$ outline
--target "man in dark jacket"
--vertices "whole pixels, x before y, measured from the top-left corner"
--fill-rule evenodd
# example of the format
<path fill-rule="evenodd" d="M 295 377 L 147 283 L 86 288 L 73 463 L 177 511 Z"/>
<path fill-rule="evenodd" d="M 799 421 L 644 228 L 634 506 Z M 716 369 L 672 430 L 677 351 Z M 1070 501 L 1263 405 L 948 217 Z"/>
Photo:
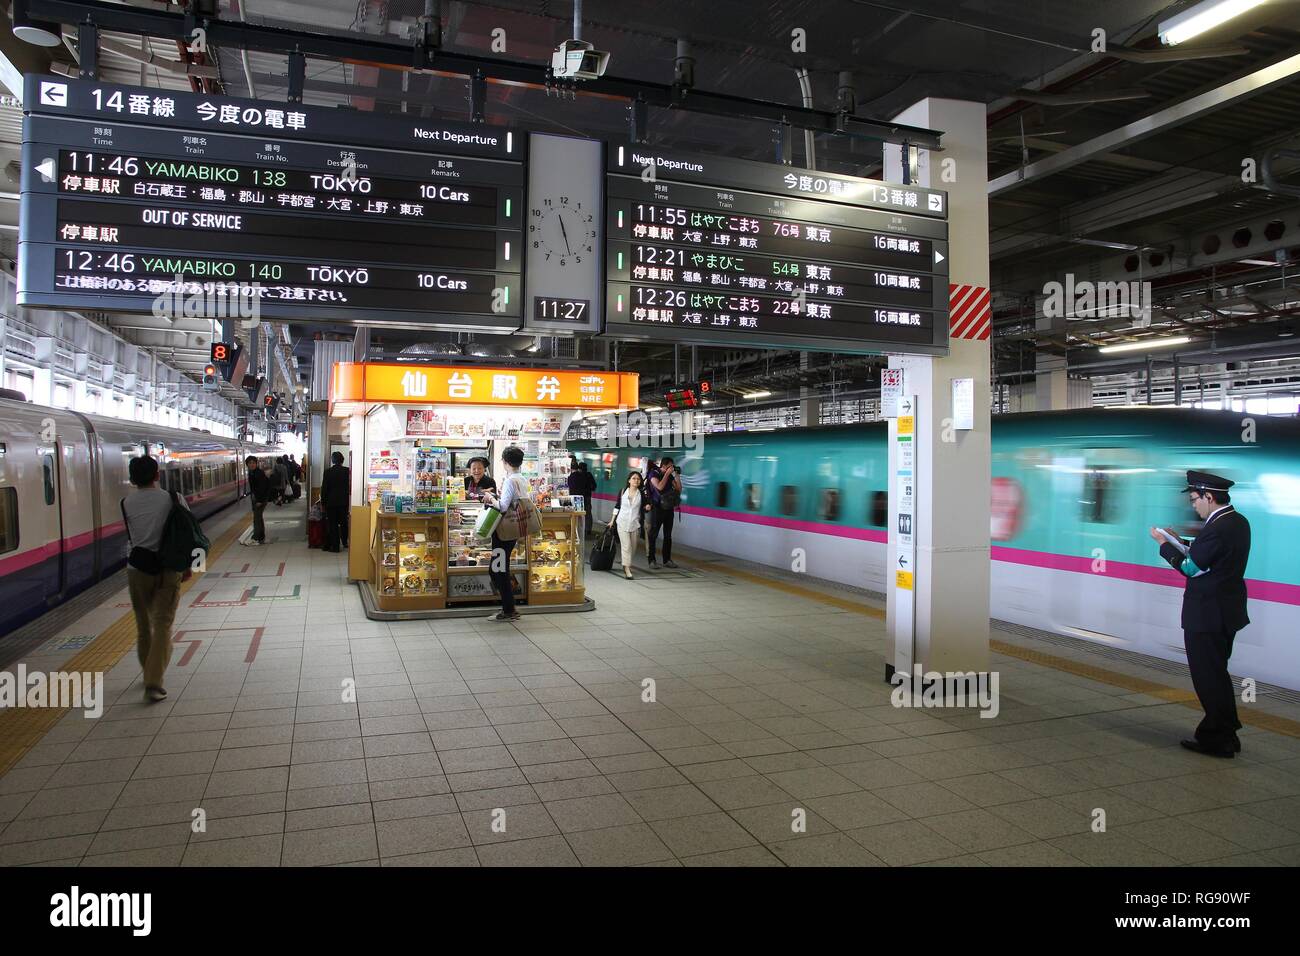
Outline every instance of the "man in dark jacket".
<path fill-rule="evenodd" d="M 249 455 L 245 461 L 248 471 L 249 493 L 253 516 L 253 533 L 252 540 L 244 543 L 254 546 L 259 546 L 265 543 L 264 509 L 272 494 L 269 479 L 263 470 L 257 457 Z"/>
<path fill-rule="evenodd" d="M 1160 556 L 1186 577 L 1181 619 L 1188 662 L 1193 684 L 1205 714 L 1195 732 L 1195 739 L 1180 741 L 1185 748 L 1211 756 L 1231 758 L 1242 749 L 1236 731 L 1242 727 L 1237 715 L 1235 687 L 1227 667 L 1236 633 L 1249 624 L 1245 572 L 1250 550 L 1250 525 L 1230 503 L 1229 489 L 1235 482 L 1208 473 L 1188 471 L 1186 492 L 1197 515 L 1206 522 L 1192 542 L 1186 542 L 1170 529 L 1151 528 L 1151 536 L 1161 543 Z"/>
<path fill-rule="evenodd" d="M 578 462 L 568 477 L 568 489 L 571 495 L 582 495 L 584 499 L 585 515 L 585 532 L 589 537 L 592 531 L 594 494 L 597 484 L 595 477 L 589 470 L 586 462 Z"/>
<path fill-rule="evenodd" d="M 321 488 L 321 503 L 326 518 L 326 544 L 323 550 L 336 553 L 349 546 L 349 517 L 348 513 L 351 491 L 350 469 L 343 465 L 344 457 L 341 452 L 334 452 L 331 457 L 332 465 L 324 471 Z"/>

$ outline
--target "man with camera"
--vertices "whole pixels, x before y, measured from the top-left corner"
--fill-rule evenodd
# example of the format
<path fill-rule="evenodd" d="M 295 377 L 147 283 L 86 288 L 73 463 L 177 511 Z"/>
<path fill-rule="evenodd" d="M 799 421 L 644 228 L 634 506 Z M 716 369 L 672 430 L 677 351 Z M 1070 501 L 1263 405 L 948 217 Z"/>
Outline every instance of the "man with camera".
<path fill-rule="evenodd" d="M 647 478 L 649 501 L 646 506 L 649 521 L 648 536 L 648 565 L 651 570 L 656 569 L 656 544 L 660 529 L 663 529 L 663 567 L 674 569 L 678 567 L 671 559 L 672 531 L 676 509 L 680 506 L 682 488 L 680 475 L 671 456 L 665 456 L 658 465 L 652 463 Z"/>

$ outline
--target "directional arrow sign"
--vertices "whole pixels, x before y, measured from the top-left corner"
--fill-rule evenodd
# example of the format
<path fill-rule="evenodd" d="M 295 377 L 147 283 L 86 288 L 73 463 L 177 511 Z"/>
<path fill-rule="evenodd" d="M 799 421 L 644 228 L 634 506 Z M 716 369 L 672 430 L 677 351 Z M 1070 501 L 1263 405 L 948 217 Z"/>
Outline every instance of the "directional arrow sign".
<path fill-rule="evenodd" d="M 41 163 L 37 164 L 35 168 L 41 175 L 44 182 L 53 182 L 55 178 L 55 160 L 52 158 L 46 158 Z"/>
<path fill-rule="evenodd" d="M 900 554 L 898 559 L 898 563 L 900 568 L 906 568 L 908 565 L 908 559 L 906 555 Z"/>
<path fill-rule="evenodd" d="M 902 399 L 900 403 L 900 407 L 904 414 L 910 414 L 912 407 L 910 399 Z"/>
<path fill-rule="evenodd" d="M 934 250 L 935 266 L 945 261 L 945 257 L 937 248 Z"/>

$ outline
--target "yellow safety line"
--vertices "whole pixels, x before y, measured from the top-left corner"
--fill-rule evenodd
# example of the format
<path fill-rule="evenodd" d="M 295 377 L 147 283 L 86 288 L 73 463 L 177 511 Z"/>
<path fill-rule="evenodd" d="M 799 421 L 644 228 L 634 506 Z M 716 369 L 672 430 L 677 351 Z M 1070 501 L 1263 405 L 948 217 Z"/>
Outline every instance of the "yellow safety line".
<path fill-rule="evenodd" d="M 1090 664 L 991 639 L 989 648 L 995 652 L 1084 677 L 1170 702 L 1178 703 L 1199 711 L 1200 703 L 1193 692 L 1157 683 Z M 878 619 L 885 619 L 885 610 L 771 578 L 729 567 L 719 562 L 697 570 L 710 570 L 786 593 Z M 1292 737 L 1300 738 L 1300 722 L 1268 712 L 1239 708 L 1239 718 L 1243 723 Z"/>
<path fill-rule="evenodd" d="M 40 708 L 14 707 L 0 711 L 0 775 L 4 774 L 26 754 L 71 708 L 65 707 L 48 707 Z M 126 612 L 60 668 L 63 672 L 82 672 L 101 673 L 110 670 L 135 646 L 137 636 L 133 612 Z M 213 544 L 209 554 L 209 561 L 216 561 L 247 527 L 243 522 L 237 522 Z M 180 591 L 182 595 L 204 576 L 198 575 L 181 584 Z"/>

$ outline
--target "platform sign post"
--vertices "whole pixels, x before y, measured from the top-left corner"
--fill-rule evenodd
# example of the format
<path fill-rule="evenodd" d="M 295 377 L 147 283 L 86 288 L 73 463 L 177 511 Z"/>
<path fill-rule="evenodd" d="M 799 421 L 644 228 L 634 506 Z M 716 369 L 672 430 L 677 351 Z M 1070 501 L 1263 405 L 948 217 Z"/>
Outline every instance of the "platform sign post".
<path fill-rule="evenodd" d="M 916 527 L 916 442 L 917 400 L 915 395 L 901 395 L 897 400 L 897 412 L 893 436 L 895 447 L 894 491 L 897 503 L 896 512 L 895 545 L 891 559 L 892 586 L 894 599 L 893 632 L 895 669 L 910 675 L 915 655 Z"/>

